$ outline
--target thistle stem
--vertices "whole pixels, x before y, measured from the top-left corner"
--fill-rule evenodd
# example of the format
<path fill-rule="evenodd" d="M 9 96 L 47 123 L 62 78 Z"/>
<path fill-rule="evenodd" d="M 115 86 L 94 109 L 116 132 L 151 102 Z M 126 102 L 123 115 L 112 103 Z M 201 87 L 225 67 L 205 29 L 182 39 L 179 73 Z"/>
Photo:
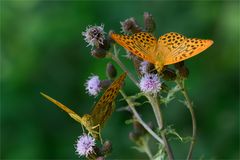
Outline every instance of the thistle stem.
<path fill-rule="evenodd" d="M 159 129 L 160 130 L 164 129 L 163 128 L 163 123 L 162 114 L 160 108 L 160 104 L 158 100 L 157 101 L 157 97 L 149 95 L 146 95 L 146 96 L 151 104 L 152 107 L 156 118 Z M 164 131 L 163 133 L 162 131 L 161 136 L 164 142 L 166 153 L 167 151 L 168 158 L 169 160 L 173 160 L 174 158 L 172 150 L 166 137 Z"/>
<path fill-rule="evenodd" d="M 145 95 L 151 104 L 152 107 L 156 118 L 159 129 L 160 131 L 163 127 L 163 123 L 162 116 L 160 109 L 160 105 L 157 99 L 155 99 L 157 98 L 150 95 L 145 94 Z"/>
<path fill-rule="evenodd" d="M 183 79 L 181 82 L 181 80 L 177 80 L 176 82 L 177 84 L 181 89 L 181 91 L 186 101 L 185 102 L 186 107 L 189 109 L 191 115 L 192 123 L 192 139 L 189 149 L 187 157 L 187 160 L 188 160 L 192 159 L 192 155 L 194 144 L 195 146 L 196 136 L 196 129 L 197 129 L 196 125 L 196 121 L 195 114 L 193 108 L 193 106 L 186 89 L 184 83 Z"/>
<path fill-rule="evenodd" d="M 139 87 L 138 84 L 137 80 L 135 79 L 132 73 L 128 71 L 128 70 L 123 63 L 119 60 L 118 56 L 118 52 L 115 45 L 113 45 L 114 47 L 114 54 L 112 54 L 110 53 L 111 58 L 118 64 L 121 68 L 122 69 L 126 72 L 127 72 L 127 73 L 129 77 L 134 83 L 137 87 Z"/>
<path fill-rule="evenodd" d="M 120 92 L 124 99 L 125 99 L 134 115 L 138 121 L 149 133 L 154 138 L 159 142 L 164 145 L 164 141 L 154 132 L 153 131 L 142 119 L 136 110 L 133 103 L 131 101 L 123 91 L 124 90 L 120 90 Z"/>

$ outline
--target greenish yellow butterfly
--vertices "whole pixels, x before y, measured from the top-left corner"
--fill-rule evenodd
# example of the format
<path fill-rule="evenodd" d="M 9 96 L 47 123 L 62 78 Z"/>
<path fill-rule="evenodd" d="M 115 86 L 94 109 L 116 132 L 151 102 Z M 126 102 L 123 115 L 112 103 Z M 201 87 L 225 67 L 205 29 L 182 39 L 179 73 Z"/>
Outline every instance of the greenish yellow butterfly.
<path fill-rule="evenodd" d="M 113 104 L 116 97 L 121 87 L 123 82 L 126 77 L 126 73 L 124 73 L 110 85 L 96 104 L 93 109 L 91 113 L 92 114 L 86 114 L 81 117 L 73 111 L 61 103 L 47 95 L 43 93 L 40 94 L 45 97 L 47 99 L 55 104 L 70 115 L 73 119 L 82 124 L 91 135 L 95 138 L 100 138 L 101 140 L 100 133 L 100 129 L 112 113 L 114 109 Z"/>
<path fill-rule="evenodd" d="M 121 35 L 113 33 L 111 34 L 111 38 L 135 55 L 155 65 L 156 68 L 160 73 L 163 67 L 163 66 L 173 64 L 187 59 L 196 55 L 200 53 L 209 47 L 213 44 L 213 40 L 206 40 L 194 38 L 187 38 L 179 33 L 171 32 L 166 34 L 162 36 L 157 40 L 154 36 L 149 33 L 145 32 L 140 32 L 130 36 L 126 35 Z"/>

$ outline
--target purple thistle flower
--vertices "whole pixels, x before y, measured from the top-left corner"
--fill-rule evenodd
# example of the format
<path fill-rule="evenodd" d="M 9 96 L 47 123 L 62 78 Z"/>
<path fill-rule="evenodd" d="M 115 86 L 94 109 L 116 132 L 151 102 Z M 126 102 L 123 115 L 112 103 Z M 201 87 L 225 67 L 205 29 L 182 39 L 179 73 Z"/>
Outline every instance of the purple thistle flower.
<path fill-rule="evenodd" d="M 96 26 L 98 25 L 92 26 L 91 25 L 87 27 L 85 32 L 82 32 L 82 34 L 85 38 L 83 39 L 89 44 L 86 46 L 97 46 L 97 48 L 100 44 L 103 45 L 103 42 L 105 38 L 104 34 L 105 34 L 104 30 L 104 26 L 102 23 L 101 26 Z"/>
<path fill-rule="evenodd" d="M 160 79 L 157 74 L 145 74 L 141 79 L 139 85 L 142 92 L 147 93 L 153 94 L 155 95 L 159 92 L 161 88 L 161 84 Z"/>
<path fill-rule="evenodd" d="M 91 76 L 90 76 L 88 80 L 87 80 L 85 84 L 86 90 L 86 91 L 89 95 L 96 96 L 97 96 L 99 92 L 100 92 L 102 88 L 101 89 L 101 85 L 100 82 L 101 84 L 99 77 L 95 75 Z"/>
<path fill-rule="evenodd" d="M 142 61 L 140 64 L 140 65 L 139 69 L 142 74 L 147 74 L 148 72 L 148 68 L 149 62 L 145 61 Z"/>
<path fill-rule="evenodd" d="M 79 156 L 86 156 L 86 158 L 89 154 L 94 153 L 94 147 L 96 143 L 95 144 L 95 139 L 92 137 L 86 134 L 82 134 L 84 135 L 78 137 L 77 144 L 75 146 L 76 151 Z"/>

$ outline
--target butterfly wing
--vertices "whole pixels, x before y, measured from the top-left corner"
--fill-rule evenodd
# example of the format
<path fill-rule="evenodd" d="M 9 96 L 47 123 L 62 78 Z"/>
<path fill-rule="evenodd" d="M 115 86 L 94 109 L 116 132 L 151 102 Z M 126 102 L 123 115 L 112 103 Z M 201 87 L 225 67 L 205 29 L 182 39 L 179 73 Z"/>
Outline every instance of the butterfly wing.
<path fill-rule="evenodd" d="M 103 95 L 97 103 L 93 109 L 92 113 L 91 114 L 92 120 L 93 120 L 95 125 L 100 125 L 101 127 L 103 123 L 109 118 L 112 113 L 114 108 L 113 109 L 113 104 L 114 100 L 116 97 L 119 91 L 126 76 L 126 73 L 123 73 L 118 79 L 114 81 L 104 93 Z"/>
<path fill-rule="evenodd" d="M 82 124 L 83 124 L 82 122 L 82 118 L 77 114 L 73 111 L 61 103 L 47 95 L 43 93 L 40 93 L 41 95 L 50 101 L 55 104 L 70 115 L 73 119 Z"/>
<path fill-rule="evenodd" d="M 144 32 L 140 32 L 130 36 L 126 35 L 121 35 L 113 33 L 111 34 L 111 38 L 114 40 L 129 51 L 135 55 L 145 60 L 151 62 L 149 63 L 154 63 L 154 57 L 151 56 L 154 54 L 152 54 L 155 50 L 157 46 L 157 41 L 155 37 L 149 33 Z"/>
<path fill-rule="evenodd" d="M 213 41 L 211 40 L 206 40 L 194 38 L 187 38 L 180 34 L 172 32 L 170 32 L 160 37 L 158 41 L 158 51 L 159 52 L 155 53 L 162 57 L 163 65 L 167 65 L 172 64 L 185 60 L 198 54 L 205 50 L 213 44 Z"/>

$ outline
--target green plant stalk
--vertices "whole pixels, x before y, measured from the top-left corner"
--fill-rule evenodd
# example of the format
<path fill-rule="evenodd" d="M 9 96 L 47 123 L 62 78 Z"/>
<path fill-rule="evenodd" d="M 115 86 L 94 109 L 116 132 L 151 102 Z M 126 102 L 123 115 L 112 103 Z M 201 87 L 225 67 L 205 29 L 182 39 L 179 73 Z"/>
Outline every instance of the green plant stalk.
<path fill-rule="evenodd" d="M 164 141 L 148 126 L 142 119 L 136 110 L 133 103 L 132 104 L 131 100 L 129 100 L 127 96 L 123 91 L 124 90 L 120 90 L 120 92 L 121 94 L 128 104 L 134 115 L 140 124 L 147 130 L 150 135 L 152 135 L 153 139 L 154 138 L 160 143 L 164 145 Z"/>
<path fill-rule="evenodd" d="M 160 104 L 157 98 L 157 96 L 152 96 L 147 94 L 145 95 L 151 104 L 152 107 L 156 118 L 159 129 L 160 130 L 164 129 L 163 128 L 163 121 L 161 112 L 160 108 Z M 174 158 L 172 150 L 170 145 L 169 144 L 164 132 L 163 133 L 162 131 L 161 136 L 164 142 L 166 153 L 167 151 L 168 158 L 169 160 L 173 160 Z"/>
<path fill-rule="evenodd" d="M 181 91 L 185 99 L 185 104 L 186 106 L 189 110 L 191 115 L 192 123 L 192 139 L 189 149 L 187 157 L 187 160 L 188 160 L 192 159 L 192 155 L 194 144 L 195 146 L 196 136 L 196 132 L 197 128 L 196 123 L 195 113 L 194 112 L 192 103 L 187 92 L 184 84 L 184 80 L 180 81 L 182 80 L 176 80 L 177 85 L 180 87 L 181 87 Z"/>
<path fill-rule="evenodd" d="M 157 122 L 159 129 L 160 130 L 162 130 L 163 126 L 162 114 L 161 113 L 160 109 L 160 105 L 157 99 L 155 99 L 157 98 L 150 95 L 146 94 L 145 95 L 149 101 L 153 109 Z"/>
<path fill-rule="evenodd" d="M 128 71 L 128 70 L 123 63 L 119 60 L 118 56 L 118 52 L 115 45 L 113 45 L 114 49 L 114 54 L 110 53 L 109 54 L 112 59 L 126 72 L 127 72 L 127 73 L 129 77 L 134 83 L 138 88 L 139 88 L 137 80 L 135 79 L 131 72 Z"/>

